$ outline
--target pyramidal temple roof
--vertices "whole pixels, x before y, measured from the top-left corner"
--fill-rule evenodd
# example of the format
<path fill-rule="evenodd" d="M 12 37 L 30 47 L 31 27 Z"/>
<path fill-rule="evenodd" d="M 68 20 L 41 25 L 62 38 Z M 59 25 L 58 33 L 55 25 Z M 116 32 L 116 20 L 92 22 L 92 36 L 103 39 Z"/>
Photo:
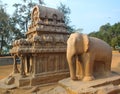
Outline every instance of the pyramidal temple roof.
<path fill-rule="evenodd" d="M 34 13 L 34 11 L 39 10 L 39 18 L 44 18 L 53 19 L 53 16 L 56 15 L 57 16 L 57 20 L 64 20 L 64 14 L 58 10 L 56 9 L 51 8 L 43 6 L 38 6 L 38 5 L 34 7 L 32 13 L 33 15 Z"/>

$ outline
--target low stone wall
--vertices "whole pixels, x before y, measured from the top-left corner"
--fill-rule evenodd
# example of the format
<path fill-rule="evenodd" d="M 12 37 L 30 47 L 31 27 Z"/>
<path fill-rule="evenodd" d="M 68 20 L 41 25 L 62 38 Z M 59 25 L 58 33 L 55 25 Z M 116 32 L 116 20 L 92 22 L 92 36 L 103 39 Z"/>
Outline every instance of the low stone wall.
<path fill-rule="evenodd" d="M 0 57 L 0 66 L 8 65 L 12 65 L 13 63 L 13 57 L 11 56 L 6 56 L 4 57 Z"/>

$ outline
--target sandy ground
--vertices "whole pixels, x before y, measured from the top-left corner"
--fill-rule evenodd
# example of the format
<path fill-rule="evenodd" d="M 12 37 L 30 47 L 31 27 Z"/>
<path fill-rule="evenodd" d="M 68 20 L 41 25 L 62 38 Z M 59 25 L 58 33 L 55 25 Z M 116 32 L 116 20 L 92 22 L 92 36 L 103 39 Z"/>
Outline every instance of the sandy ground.
<path fill-rule="evenodd" d="M 112 70 L 120 72 L 120 53 L 118 52 L 113 52 L 112 61 L 112 65 L 111 63 Z"/>
<path fill-rule="evenodd" d="M 112 65 L 112 70 L 115 71 L 120 72 L 120 53 L 116 52 L 113 52 Z M 10 90 L 0 89 L 0 94 L 23 94 L 21 93 L 26 94 L 31 94 L 30 91 L 30 89 L 24 89 L 20 88 L 22 89 L 14 89 Z M 0 79 L 4 79 L 3 78 L 8 76 L 8 75 L 12 73 L 12 65 L 8 65 L 6 66 L 0 66 Z M 41 94 L 43 93 L 42 92 L 45 92 L 47 90 L 49 90 L 57 86 L 57 84 L 55 85 L 48 86 L 42 87 L 41 87 L 38 89 L 42 91 L 41 92 L 41 93 L 38 93 Z M 31 93 L 34 94 L 38 94 L 36 91 L 36 93 Z"/>

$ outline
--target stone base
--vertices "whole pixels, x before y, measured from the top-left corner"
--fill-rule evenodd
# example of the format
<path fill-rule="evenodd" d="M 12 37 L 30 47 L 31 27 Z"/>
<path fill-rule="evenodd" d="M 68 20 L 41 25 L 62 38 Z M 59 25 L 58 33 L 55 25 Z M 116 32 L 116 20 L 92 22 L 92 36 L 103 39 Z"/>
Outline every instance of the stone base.
<path fill-rule="evenodd" d="M 49 85 L 54 83 L 58 83 L 56 82 L 67 77 L 69 77 L 69 72 L 61 72 L 57 73 L 59 72 L 55 73 L 56 72 L 52 73 L 39 75 L 33 75 L 35 76 L 31 75 L 22 76 L 18 73 L 19 74 L 13 74 L 10 76 L 9 76 L 2 81 L 2 85 L 3 84 L 7 85 L 9 84 L 6 84 L 6 82 L 10 81 L 9 82 L 12 80 L 9 81 L 9 79 L 14 78 L 14 80 L 11 84 L 10 82 L 9 86 L 13 84 L 14 84 L 15 87 L 24 87 L 22 88 L 26 87 L 30 87 L 38 85 L 40 86 Z M 1 85 L 0 88 L 2 87 Z"/>
<path fill-rule="evenodd" d="M 62 72 L 60 73 L 52 73 L 54 74 L 51 73 L 47 75 L 36 76 L 31 79 L 31 86 L 40 85 L 49 84 L 54 83 L 58 81 L 67 77 L 69 77 L 69 72 Z"/>
<path fill-rule="evenodd" d="M 61 80 L 60 82 L 59 80 L 59 85 L 64 89 L 66 90 L 67 94 L 116 94 L 120 93 L 120 76 L 118 75 L 114 76 L 108 77 L 107 78 L 103 78 L 91 81 L 86 82 L 82 81 L 74 81 L 69 78 Z"/>
<path fill-rule="evenodd" d="M 19 87 L 24 87 L 22 86 L 26 87 L 24 86 L 30 86 L 30 81 L 31 77 L 23 77 L 25 78 L 21 77 L 18 73 L 18 75 L 14 75 L 15 81 L 16 86 Z"/>

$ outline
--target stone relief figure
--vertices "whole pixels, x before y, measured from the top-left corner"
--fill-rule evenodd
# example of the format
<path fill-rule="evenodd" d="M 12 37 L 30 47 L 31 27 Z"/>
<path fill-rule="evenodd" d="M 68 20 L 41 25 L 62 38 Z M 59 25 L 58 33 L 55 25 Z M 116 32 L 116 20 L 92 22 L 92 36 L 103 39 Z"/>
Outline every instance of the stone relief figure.
<path fill-rule="evenodd" d="M 55 14 L 53 14 L 53 23 L 56 24 L 57 24 L 57 15 Z"/>
<path fill-rule="evenodd" d="M 62 45 L 64 42 L 64 38 L 61 34 L 61 37 L 60 35 L 56 35 L 55 40 L 56 45 Z"/>
<path fill-rule="evenodd" d="M 33 16 L 32 19 L 33 17 L 32 24 L 35 25 L 39 20 L 39 16 L 38 18 L 39 13 L 36 8 L 33 12 Z"/>
<path fill-rule="evenodd" d="M 53 41 L 53 37 L 51 35 L 47 34 L 46 34 L 42 36 L 43 41 L 45 42 L 45 46 L 49 47 L 50 46 L 51 46 Z"/>
<path fill-rule="evenodd" d="M 94 70 L 95 68 L 93 67 L 97 67 L 97 70 L 102 69 L 101 71 L 102 71 L 106 74 L 104 75 L 109 75 L 111 71 L 111 65 L 112 51 L 111 47 L 106 43 L 103 41 L 99 39 L 91 37 L 86 36 L 88 35 L 77 33 L 73 33 L 73 35 L 72 33 L 67 41 L 67 59 L 70 71 L 70 75 L 71 79 L 76 80 L 78 79 L 77 73 L 78 71 L 79 77 L 79 78 L 83 80 L 84 81 L 89 81 L 94 79 L 95 78 L 94 73 L 95 72 Z M 77 61 L 78 63 L 76 67 L 76 65 Z M 95 65 L 97 66 L 94 66 Z"/>

